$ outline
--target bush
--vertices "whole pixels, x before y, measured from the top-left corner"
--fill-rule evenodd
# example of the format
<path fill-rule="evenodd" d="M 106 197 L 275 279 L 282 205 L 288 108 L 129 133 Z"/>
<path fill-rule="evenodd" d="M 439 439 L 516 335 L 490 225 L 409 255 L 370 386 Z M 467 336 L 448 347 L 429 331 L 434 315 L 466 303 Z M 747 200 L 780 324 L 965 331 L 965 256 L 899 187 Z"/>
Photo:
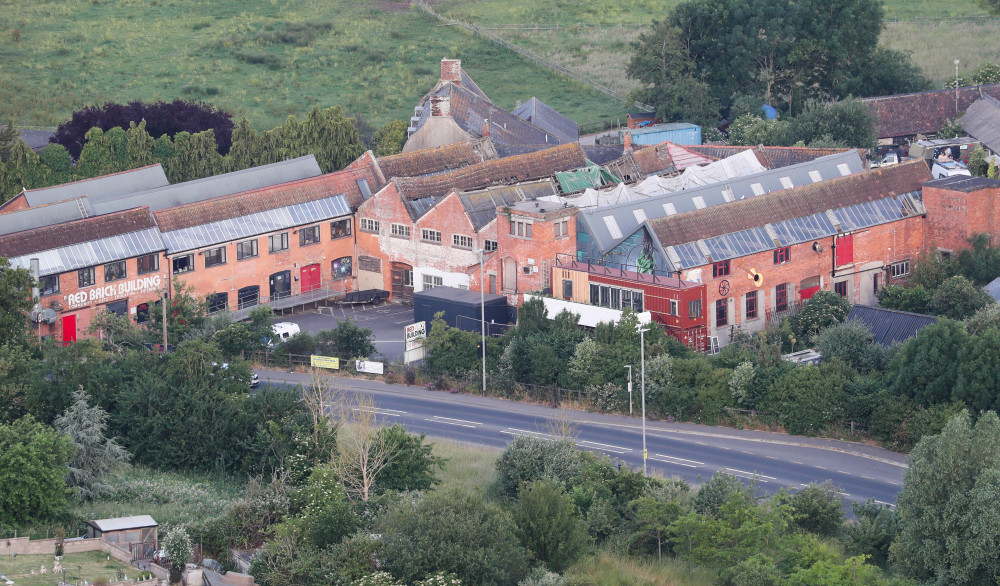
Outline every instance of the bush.
<path fill-rule="evenodd" d="M 995 304 L 994 299 L 981 288 L 975 285 L 963 276 L 954 276 L 944 281 L 933 294 L 930 303 L 930 309 L 936 314 L 956 320 L 963 320 L 971 316 L 981 309 L 989 305 Z"/>
<path fill-rule="evenodd" d="M 496 463 L 497 483 L 500 493 L 510 497 L 516 497 L 521 486 L 547 477 L 562 482 L 567 482 L 581 472 L 583 463 L 582 455 L 570 440 L 558 441 L 550 441 L 528 436 L 517 436 L 509 444 Z"/>
<path fill-rule="evenodd" d="M 399 491 L 426 490 L 440 483 L 434 472 L 444 468 L 445 460 L 434 455 L 431 446 L 424 443 L 425 437 L 422 433 L 418 436 L 409 433 L 400 423 L 387 428 L 383 428 L 378 431 L 378 444 L 389 446 L 389 453 L 394 454 L 389 464 L 384 467 L 377 477 L 374 488 L 376 493 L 392 490 Z"/>
<path fill-rule="evenodd" d="M 883 346 L 875 342 L 871 331 L 867 325 L 855 320 L 827 328 L 820 333 L 817 347 L 824 360 L 839 359 L 852 368 L 865 373 L 883 369 L 886 361 L 886 351 Z"/>
<path fill-rule="evenodd" d="M 514 514 L 521 543 L 540 561 L 553 570 L 559 572 L 573 564 L 579 556 L 583 554 L 590 542 L 585 523 L 580 517 L 571 498 L 565 494 L 560 486 L 550 479 L 543 479 L 526 486 L 520 492 Z"/>
<path fill-rule="evenodd" d="M 842 525 L 844 516 L 841 502 L 832 484 L 828 481 L 821 484 L 812 483 L 808 486 L 787 497 L 787 503 L 791 506 L 794 523 L 803 529 L 824 536 L 833 536 L 839 531 Z"/>
<path fill-rule="evenodd" d="M 817 292 L 803 304 L 801 308 L 793 317 L 793 326 L 800 341 L 808 341 L 809 337 L 818 333 L 825 328 L 845 321 L 852 305 L 843 297 L 833 291 L 823 290 Z"/>
<path fill-rule="evenodd" d="M 437 571 L 452 572 L 467 584 L 506 586 L 514 586 L 527 574 L 529 555 L 517 539 L 515 524 L 509 515 L 497 505 L 485 500 L 481 496 L 454 492 L 432 492 L 416 503 L 401 502 L 382 515 L 375 526 L 382 535 L 381 559 L 386 569 L 405 582 L 411 582 Z"/>
<path fill-rule="evenodd" d="M 699 514 L 714 517 L 718 515 L 724 505 L 736 496 L 748 504 L 756 501 L 753 492 L 753 488 L 748 486 L 736 476 L 719 471 L 695 493 L 692 503 L 695 511 Z"/>

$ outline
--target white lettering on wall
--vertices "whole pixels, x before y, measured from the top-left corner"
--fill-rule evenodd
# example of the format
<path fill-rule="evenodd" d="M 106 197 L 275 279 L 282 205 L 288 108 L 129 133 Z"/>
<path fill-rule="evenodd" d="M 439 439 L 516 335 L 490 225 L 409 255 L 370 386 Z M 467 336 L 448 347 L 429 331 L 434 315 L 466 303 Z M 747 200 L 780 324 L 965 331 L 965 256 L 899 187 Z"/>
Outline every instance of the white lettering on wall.
<path fill-rule="evenodd" d="M 71 308 L 75 308 L 90 304 L 109 302 L 135 294 L 147 293 L 159 289 L 163 280 L 159 274 L 114 284 L 108 284 L 102 287 L 94 287 L 65 296 L 66 304 Z"/>

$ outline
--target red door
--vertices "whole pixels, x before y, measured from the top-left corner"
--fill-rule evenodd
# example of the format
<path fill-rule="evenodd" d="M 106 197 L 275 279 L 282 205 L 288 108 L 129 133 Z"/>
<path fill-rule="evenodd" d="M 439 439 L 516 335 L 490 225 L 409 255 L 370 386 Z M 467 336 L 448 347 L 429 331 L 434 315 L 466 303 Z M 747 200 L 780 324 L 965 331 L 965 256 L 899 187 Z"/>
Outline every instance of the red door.
<path fill-rule="evenodd" d="M 314 264 L 303 267 L 301 270 L 301 292 L 304 293 L 320 288 L 321 284 L 321 273 L 319 264 Z"/>
<path fill-rule="evenodd" d="M 67 315 L 62 318 L 62 324 L 63 328 L 62 335 L 62 339 L 64 344 L 77 341 L 76 320 L 76 314 L 71 315 Z"/>

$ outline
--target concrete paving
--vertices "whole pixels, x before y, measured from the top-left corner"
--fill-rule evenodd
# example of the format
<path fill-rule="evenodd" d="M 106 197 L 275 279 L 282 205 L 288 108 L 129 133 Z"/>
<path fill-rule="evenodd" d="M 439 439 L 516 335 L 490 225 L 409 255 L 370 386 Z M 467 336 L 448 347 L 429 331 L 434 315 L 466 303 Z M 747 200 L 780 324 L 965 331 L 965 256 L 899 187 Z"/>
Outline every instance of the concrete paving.
<path fill-rule="evenodd" d="M 360 305 L 355 307 L 347 306 L 322 306 L 317 309 L 304 312 L 275 317 L 274 322 L 290 322 L 298 324 L 302 331 L 314 335 L 321 331 L 336 328 L 339 323 L 348 320 L 363 328 L 368 328 L 373 331 L 378 355 L 371 356 L 372 359 L 398 363 L 403 361 L 404 346 L 403 331 L 405 326 L 413 323 L 413 306 L 387 303 L 376 306 Z"/>

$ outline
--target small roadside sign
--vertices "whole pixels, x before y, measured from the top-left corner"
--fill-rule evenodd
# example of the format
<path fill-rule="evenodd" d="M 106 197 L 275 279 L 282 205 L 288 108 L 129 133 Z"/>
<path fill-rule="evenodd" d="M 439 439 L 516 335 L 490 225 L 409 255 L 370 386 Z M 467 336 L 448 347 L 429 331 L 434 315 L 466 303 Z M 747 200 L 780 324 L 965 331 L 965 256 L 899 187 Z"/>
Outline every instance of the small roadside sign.
<path fill-rule="evenodd" d="M 314 355 L 310 355 L 310 365 L 314 367 L 333 369 L 339 369 L 339 358 Z"/>
<path fill-rule="evenodd" d="M 404 333 L 405 348 L 407 351 L 414 350 L 422 346 L 422 340 L 426 338 L 426 321 L 421 321 L 405 326 Z"/>

